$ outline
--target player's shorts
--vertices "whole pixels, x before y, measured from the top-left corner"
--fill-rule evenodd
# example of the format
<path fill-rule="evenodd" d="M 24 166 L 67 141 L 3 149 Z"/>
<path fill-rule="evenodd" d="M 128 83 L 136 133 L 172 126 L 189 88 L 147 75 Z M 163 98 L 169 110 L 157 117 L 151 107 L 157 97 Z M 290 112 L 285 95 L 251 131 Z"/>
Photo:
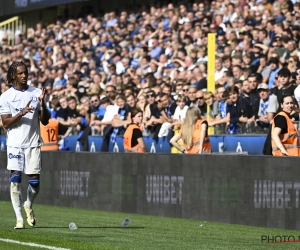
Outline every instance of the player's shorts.
<path fill-rule="evenodd" d="M 34 174 L 40 174 L 41 170 L 41 154 L 40 147 L 19 148 L 11 147 L 7 146 L 7 169 L 9 170 L 13 170 L 20 171 L 27 175 Z"/>

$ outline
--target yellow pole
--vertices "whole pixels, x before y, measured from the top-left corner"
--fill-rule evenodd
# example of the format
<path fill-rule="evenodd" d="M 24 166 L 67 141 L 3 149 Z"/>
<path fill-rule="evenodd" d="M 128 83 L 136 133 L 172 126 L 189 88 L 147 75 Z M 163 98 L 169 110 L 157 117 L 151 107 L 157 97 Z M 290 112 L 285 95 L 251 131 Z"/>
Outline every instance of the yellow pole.
<path fill-rule="evenodd" d="M 216 44 L 216 34 L 214 33 L 209 33 L 208 36 L 208 58 L 207 77 L 207 91 L 212 91 L 210 92 L 215 93 L 215 64 Z M 209 135 L 213 135 L 214 133 L 214 127 L 209 127 L 208 132 Z M 210 117 L 209 119 L 210 108 L 211 107 L 207 106 L 207 120 L 209 121 Z"/>

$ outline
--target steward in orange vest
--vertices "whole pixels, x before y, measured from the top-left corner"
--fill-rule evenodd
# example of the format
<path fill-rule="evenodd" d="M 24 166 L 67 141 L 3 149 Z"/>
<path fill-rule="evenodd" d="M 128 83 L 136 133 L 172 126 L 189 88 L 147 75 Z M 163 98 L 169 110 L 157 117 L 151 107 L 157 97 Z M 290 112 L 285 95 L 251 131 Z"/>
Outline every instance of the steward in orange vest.
<path fill-rule="evenodd" d="M 192 147 L 188 149 L 187 149 L 187 153 L 190 154 L 197 154 L 201 141 L 200 143 L 201 127 L 202 123 L 206 121 L 204 120 L 198 119 L 194 127 L 193 137 L 192 142 Z M 202 154 L 211 154 L 211 147 L 210 140 L 207 134 L 207 130 L 206 132 L 206 135 L 203 142 L 202 150 Z M 185 148 L 187 148 L 189 147 L 184 143 Z"/>
<path fill-rule="evenodd" d="M 280 115 L 285 117 L 287 124 L 287 132 L 283 134 L 279 134 L 279 137 L 282 144 L 290 156 L 299 156 L 298 139 L 298 132 L 294 125 L 292 121 L 289 117 L 285 112 L 281 111 L 274 118 Z M 272 154 L 275 156 L 284 156 L 280 149 L 272 138 Z M 273 122 L 272 125 L 272 137 L 275 126 L 275 122 Z"/>
<path fill-rule="evenodd" d="M 132 141 L 134 130 L 135 129 L 139 129 L 137 130 L 141 131 L 140 127 L 136 124 L 135 123 L 131 123 L 127 128 L 124 135 L 124 148 L 125 152 L 134 153 L 141 153 L 145 152 L 145 150 L 139 143 L 134 146 L 132 146 Z M 142 133 L 141 134 L 142 136 Z"/>
<path fill-rule="evenodd" d="M 41 136 L 43 140 L 44 143 L 42 147 L 41 145 L 41 150 L 44 151 L 53 150 L 57 150 L 59 149 L 58 140 L 58 133 L 59 123 L 57 120 L 53 119 L 49 119 L 49 123 L 45 126 L 41 124 L 40 125 Z"/>

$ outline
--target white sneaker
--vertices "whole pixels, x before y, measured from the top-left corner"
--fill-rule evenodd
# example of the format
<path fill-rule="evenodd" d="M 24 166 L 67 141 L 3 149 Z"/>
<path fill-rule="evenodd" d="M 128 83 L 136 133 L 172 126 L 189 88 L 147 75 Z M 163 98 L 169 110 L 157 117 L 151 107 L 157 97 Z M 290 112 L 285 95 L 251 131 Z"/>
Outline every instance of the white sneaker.
<path fill-rule="evenodd" d="M 34 213 L 32 209 L 27 207 L 26 205 L 26 201 L 23 206 L 27 216 L 27 223 L 32 227 L 34 227 L 36 222 L 36 219 Z"/>
<path fill-rule="evenodd" d="M 23 221 L 17 221 L 16 226 L 15 225 L 14 229 L 24 229 L 25 228 L 24 223 Z"/>

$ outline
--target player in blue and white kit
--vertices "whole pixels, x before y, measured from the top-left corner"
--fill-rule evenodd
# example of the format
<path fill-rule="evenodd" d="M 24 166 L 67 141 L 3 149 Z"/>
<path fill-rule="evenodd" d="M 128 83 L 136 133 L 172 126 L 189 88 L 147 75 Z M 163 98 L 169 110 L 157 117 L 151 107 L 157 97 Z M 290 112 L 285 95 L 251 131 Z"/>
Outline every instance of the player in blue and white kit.
<path fill-rule="evenodd" d="M 0 113 L 4 129 L 7 129 L 7 169 L 11 171 L 11 186 L 10 191 L 12 204 L 15 212 L 17 221 L 15 229 L 24 229 L 24 224 L 22 214 L 22 201 L 21 188 L 22 172 L 28 176 L 28 183 L 27 198 L 23 206 L 27 216 L 27 221 L 30 226 L 35 226 L 36 221 L 34 213 L 32 209 L 32 204 L 39 191 L 39 185 L 41 166 L 41 157 L 40 148 L 42 141 L 40 134 L 40 120 L 43 125 L 47 125 L 50 115 L 44 101 L 45 89 L 41 90 L 31 86 L 27 85 L 28 71 L 26 65 L 22 62 L 14 62 L 9 67 L 7 75 L 7 82 L 12 86 L 0 96 Z"/>

